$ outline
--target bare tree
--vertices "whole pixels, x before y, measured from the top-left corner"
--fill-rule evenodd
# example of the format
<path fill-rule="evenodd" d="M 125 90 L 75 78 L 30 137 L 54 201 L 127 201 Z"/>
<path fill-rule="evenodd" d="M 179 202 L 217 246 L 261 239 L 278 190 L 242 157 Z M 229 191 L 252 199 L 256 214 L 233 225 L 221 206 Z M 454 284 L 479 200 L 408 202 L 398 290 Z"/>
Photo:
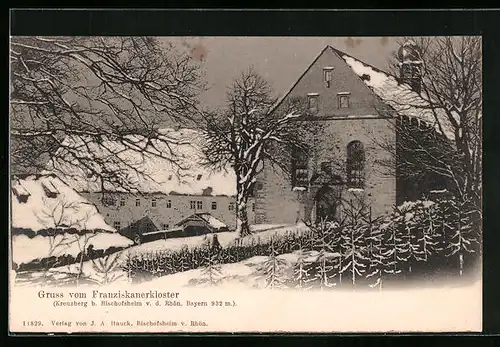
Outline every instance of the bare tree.
<path fill-rule="evenodd" d="M 290 167 L 290 156 L 294 150 L 307 149 L 306 135 L 307 129 L 303 122 L 297 121 L 305 115 L 305 105 L 303 99 L 289 99 L 276 106 L 278 101 L 272 95 L 272 90 L 268 82 L 252 68 L 242 73 L 231 85 L 227 94 L 227 105 L 225 109 L 214 112 L 206 117 L 205 132 L 208 139 L 204 148 L 208 165 L 218 169 L 225 168 L 230 164 L 236 173 L 237 199 L 237 231 L 243 236 L 250 234 L 247 213 L 247 201 L 251 194 L 258 175 L 264 169 L 264 162 L 289 173 Z"/>
<path fill-rule="evenodd" d="M 455 194 L 463 201 L 472 201 L 476 208 L 480 207 L 482 184 L 482 62 L 481 37 L 436 37 L 404 38 L 402 44 L 410 39 L 415 43 L 419 59 L 421 80 L 420 90 L 416 92 L 404 92 L 406 96 L 395 95 L 393 105 L 398 110 L 412 108 L 430 115 L 431 121 L 424 125 L 414 123 L 410 120 L 397 123 L 399 137 L 394 152 L 401 174 L 417 177 L 429 171 L 451 183 Z M 399 55 L 395 54 L 391 66 L 399 71 L 402 61 Z"/>
<path fill-rule="evenodd" d="M 188 55 L 177 52 L 174 47 L 148 37 L 12 37 L 10 49 L 11 78 L 10 83 L 11 160 L 14 170 L 27 171 L 46 169 L 49 162 L 53 171 L 70 166 L 79 168 L 78 174 L 93 178 L 105 186 L 132 188 L 130 173 L 144 174 L 137 166 L 123 159 L 120 154 L 129 151 L 143 155 L 161 156 L 176 165 L 176 156 L 168 151 L 170 144 L 179 142 L 158 130 L 166 124 L 187 124 L 201 115 L 198 109 L 198 96 L 205 86 L 200 81 L 202 75 L 198 65 Z"/>
<path fill-rule="evenodd" d="M 95 230 L 93 231 L 88 230 L 87 223 L 96 212 L 91 209 L 84 209 L 87 205 L 81 202 L 73 202 L 62 196 L 54 203 L 43 198 L 43 208 L 36 216 L 38 220 L 47 230 L 49 246 L 47 257 L 59 257 L 66 250 L 74 245 L 78 247 L 80 258 L 78 261 L 76 278 L 77 286 L 83 271 L 83 261 L 88 249 L 89 242 L 97 235 Z M 75 228 L 83 231 L 83 233 L 77 232 L 72 234 L 64 231 Z M 47 278 L 49 268 L 45 268 L 44 274 Z"/>

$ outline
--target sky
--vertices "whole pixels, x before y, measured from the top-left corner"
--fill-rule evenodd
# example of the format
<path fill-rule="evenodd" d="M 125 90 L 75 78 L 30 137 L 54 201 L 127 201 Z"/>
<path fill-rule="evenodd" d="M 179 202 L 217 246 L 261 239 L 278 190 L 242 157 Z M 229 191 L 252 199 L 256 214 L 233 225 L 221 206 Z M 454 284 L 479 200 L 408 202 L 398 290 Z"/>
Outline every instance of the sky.
<path fill-rule="evenodd" d="M 205 74 L 205 79 L 208 84 L 208 90 L 201 95 L 201 102 L 208 107 L 219 107 L 224 105 L 227 87 L 243 71 L 252 66 L 270 82 L 278 97 L 285 94 L 326 45 L 332 46 L 374 66 L 384 70 L 388 70 L 388 61 L 391 55 L 398 48 L 397 37 L 182 37 L 174 38 L 164 36 L 161 40 L 174 42 L 175 46 L 188 52 L 192 57 L 200 62 Z"/>

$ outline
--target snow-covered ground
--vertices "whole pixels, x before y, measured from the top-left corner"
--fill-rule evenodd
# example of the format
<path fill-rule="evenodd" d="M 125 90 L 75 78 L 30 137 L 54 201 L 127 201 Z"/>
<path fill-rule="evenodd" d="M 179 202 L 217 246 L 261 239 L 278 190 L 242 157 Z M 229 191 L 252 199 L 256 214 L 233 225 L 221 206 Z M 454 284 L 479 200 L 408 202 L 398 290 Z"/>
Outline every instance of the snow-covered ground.
<path fill-rule="evenodd" d="M 175 238 L 153 241 L 129 248 L 128 251 L 131 255 L 135 255 L 159 252 L 160 251 L 174 251 L 179 250 L 185 247 L 191 248 L 198 247 L 206 243 L 209 236 L 205 235 L 196 236 L 181 238 Z M 244 242 L 251 242 L 253 238 L 259 238 L 262 240 L 268 239 L 274 235 L 281 234 L 288 232 L 299 232 L 305 230 L 306 227 L 302 225 L 270 224 L 259 224 L 250 226 L 251 231 L 255 233 L 254 235 L 248 236 L 241 240 Z M 226 247 L 238 239 L 238 233 L 234 232 L 222 232 L 216 234 L 219 242 L 222 247 Z"/>
<path fill-rule="evenodd" d="M 91 233 L 80 235 L 67 233 L 61 234 L 51 237 L 38 235 L 32 238 L 25 235 L 15 235 L 12 239 L 12 251 L 13 261 L 17 264 L 25 264 L 37 259 L 41 259 L 53 256 L 57 257 L 65 255 L 70 255 L 75 257 L 83 250 L 92 245 L 94 250 L 105 250 L 111 247 L 124 248 L 131 246 L 134 243 L 129 239 L 117 233 L 98 232 L 100 233 Z"/>
<path fill-rule="evenodd" d="M 218 283 L 216 287 L 226 289 L 254 289 L 252 288 L 262 289 L 266 287 L 265 277 L 261 270 L 265 263 L 269 260 L 269 256 L 255 256 L 240 262 L 220 265 L 220 274 L 218 277 Z M 207 276 L 204 273 L 204 267 L 196 269 L 160 277 L 143 284 L 146 285 L 159 288 L 172 286 L 193 287 L 204 287 L 210 285 L 203 281 L 199 280 Z M 292 277 L 293 273 L 293 268 L 299 258 L 301 250 L 296 252 L 278 255 L 277 258 L 284 261 L 284 273 L 286 277 Z M 308 251 L 303 254 L 304 261 L 309 262 L 316 262 L 320 253 L 316 251 Z M 337 253 L 329 253 L 326 255 L 333 258 L 340 255 Z"/>
<path fill-rule="evenodd" d="M 126 274 L 118 267 L 130 256 L 150 255 L 157 252 L 172 251 L 180 250 L 184 247 L 193 248 L 201 246 L 207 243 L 210 235 L 199 236 L 161 240 L 146 243 L 137 246 L 133 246 L 111 255 L 91 261 L 87 261 L 82 264 L 82 276 L 96 281 L 101 283 L 103 274 L 99 264 L 109 264 L 116 259 L 113 274 L 116 278 L 115 281 L 126 281 Z M 240 244 L 245 244 L 252 243 L 253 239 L 267 240 L 274 235 L 285 234 L 289 232 L 302 232 L 308 229 L 304 224 L 294 225 L 276 225 L 268 224 L 266 225 L 255 225 L 250 228 L 256 233 L 239 240 Z M 23 275 L 29 278 L 36 279 L 47 275 L 53 279 L 63 279 L 79 272 L 80 264 L 72 264 L 67 266 L 58 267 L 51 269 L 46 273 L 35 272 Z M 218 240 L 222 247 L 227 247 L 238 239 L 238 234 L 234 232 L 217 233 Z M 26 242 L 25 248 L 38 247 L 38 248 L 21 253 L 30 255 L 47 254 L 46 245 L 43 243 L 37 246 L 36 243 L 30 243 L 33 239 Z M 74 247 L 67 250 L 78 253 L 77 242 Z M 252 263 L 249 258 L 250 263 L 242 262 L 241 266 L 246 266 Z M 23 281 L 23 283 L 29 284 L 29 281 Z M 94 249 L 102 249 L 95 246 Z M 110 234 L 113 235 L 121 236 L 117 234 Z M 233 265 L 228 263 L 226 266 Z"/>
<path fill-rule="evenodd" d="M 265 282 L 260 271 L 260 269 L 269 258 L 268 256 L 255 256 L 237 263 L 225 264 L 220 265 L 219 287 L 224 288 L 240 287 L 249 289 L 254 288 L 261 288 L 265 287 Z M 150 281 L 144 282 L 145 286 L 160 287 L 167 286 L 183 287 L 187 286 L 192 287 L 202 287 L 207 286 L 199 280 L 204 278 L 204 267 L 156 278 Z M 104 272 L 100 270 L 99 260 L 83 262 L 82 277 L 92 281 L 87 283 L 97 283 L 104 284 Z M 73 264 L 69 266 L 60 267 L 49 270 L 48 275 L 51 280 L 64 280 L 73 276 L 79 272 L 79 264 Z M 285 262 L 285 270 L 291 277 L 292 268 L 299 256 L 299 251 L 280 255 L 277 257 Z M 107 274 L 109 277 L 113 277 L 112 284 L 115 285 L 121 283 L 126 284 L 130 282 L 125 271 L 117 266 L 114 270 Z M 108 256 L 105 260 L 108 264 L 117 258 L 117 265 L 125 259 L 126 251 Z M 305 254 L 305 261 L 311 262 L 315 261 L 319 254 L 317 251 L 310 251 Z M 30 274 L 33 279 L 38 279 L 44 274 L 38 273 Z"/>

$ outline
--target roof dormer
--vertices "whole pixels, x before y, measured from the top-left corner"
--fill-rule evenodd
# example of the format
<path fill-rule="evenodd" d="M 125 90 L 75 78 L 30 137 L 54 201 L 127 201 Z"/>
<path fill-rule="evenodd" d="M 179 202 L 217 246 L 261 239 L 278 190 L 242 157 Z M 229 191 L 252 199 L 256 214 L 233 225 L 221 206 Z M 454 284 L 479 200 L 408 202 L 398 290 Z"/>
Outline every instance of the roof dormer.
<path fill-rule="evenodd" d="M 30 194 L 26 188 L 18 181 L 16 181 L 16 182 L 12 187 L 12 191 L 20 203 L 26 203 L 28 200 L 30 196 Z"/>
<path fill-rule="evenodd" d="M 41 184 L 45 194 L 48 198 L 56 198 L 59 194 L 59 192 L 52 182 L 47 180 L 47 181 L 42 182 Z"/>

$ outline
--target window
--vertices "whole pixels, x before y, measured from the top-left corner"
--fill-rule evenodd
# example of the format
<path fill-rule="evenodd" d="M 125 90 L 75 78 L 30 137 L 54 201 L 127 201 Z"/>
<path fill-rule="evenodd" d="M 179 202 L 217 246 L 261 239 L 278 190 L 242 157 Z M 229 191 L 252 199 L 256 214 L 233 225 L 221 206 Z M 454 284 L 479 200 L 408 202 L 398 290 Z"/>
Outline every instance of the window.
<path fill-rule="evenodd" d="M 202 176 L 202 174 L 198 174 L 196 180 L 199 181 L 201 180 Z"/>
<path fill-rule="evenodd" d="M 157 202 L 155 198 L 153 198 L 151 202 L 151 206 L 154 207 L 158 206 L 157 205 Z"/>
<path fill-rule="evenodd" d="M 308 108 L 310 112 L 316 112 L 318 109 L 318 98 L 319 94 L 315 93 L 310 93 L 306 96 L 308 96 Z"/>
<path fill-rule="evenodd" d="M 169 224 L 164 224 L 166 223 L 162 224 L 162 229 L 164 230 L 168 230 L 169 228 Z"/>
<path fill-rule="evenodd" d="M 117 230 L 120 230 L 121 228 L 121 223 L 120 221 L 116 221 L 113 223 L 113 227 Z"/>
<path fill-rule="evenodd" d="M 135 204 L 136 206 L 140 206 L 141 204 L 140 200 L 141 199 L 137 198 Z"/>
<path fill-rule="evenodd" d="M 234 202 L 230 202 L 228 207 L 229 211 L 234 211 L 235 209 L 235 204 Z"/>
<path fill-rule="evenodd" d="M 350 93 L 338 93 L 338 108 L 349 108 L 350 105 L 349 98 Z"/>
<path fill-rule="evenodd" d="M 323 71 L 324 73 L 324 81 L 326 85 L 327 88 L 329 88 L 331 83 L 333 70 L 333 67 L 325 67 Z"/>
<path fill-rule="evenodd" d="M 256 202 L 252 203 L 252 212 L 255 212 L 255 203 Z"/>
<path fill-rule="evenodd" d="M 211 204 L 211 208 L 212 210 L 216 210 L 217 208 L 217 202 L 213 201 Z"/>
<path fill-rule="evenodd" d="M 347 173 L 347 182 L 349 187 L 356 188 L 364 188 L 364 177 L 365 155 L 363 144 L 359 141 L 353 141 L 348 144 L 347 149 L 347 161 L 346 165 Z"/>
<path fill-rule="evenodd" d="M 309 184 L 308 161 L 306 154 L 301 151 L 294 151 L 292 161 L 292 187 L 308 187 Z"/>
<path fill-rule="evenodd" d="M 172 204 L 172 201 L 171 200 L 167 200 L 166 206 L 167 208 L 171 208 Z"/>
<path fill-rule="evenodd" d="M 123 206 L 121 207 L 125 206 L 125 199 L 122 198 L 120 201 L 120 206 Z"/>
<path fill-rule="evenodd" d="M 263 183 L 261 182 L 256 182 L 250 187 L 249 196 L 250 197 L 256 197 L 257 191 L 259 191 L 263 189 Z"/>
<path fill-rule="evenodd" d="M 203 209 L 203 202 L 198 200 L 199 201 L 190 201 L 190 209 L 196 209 L 198 210 Z"/>

